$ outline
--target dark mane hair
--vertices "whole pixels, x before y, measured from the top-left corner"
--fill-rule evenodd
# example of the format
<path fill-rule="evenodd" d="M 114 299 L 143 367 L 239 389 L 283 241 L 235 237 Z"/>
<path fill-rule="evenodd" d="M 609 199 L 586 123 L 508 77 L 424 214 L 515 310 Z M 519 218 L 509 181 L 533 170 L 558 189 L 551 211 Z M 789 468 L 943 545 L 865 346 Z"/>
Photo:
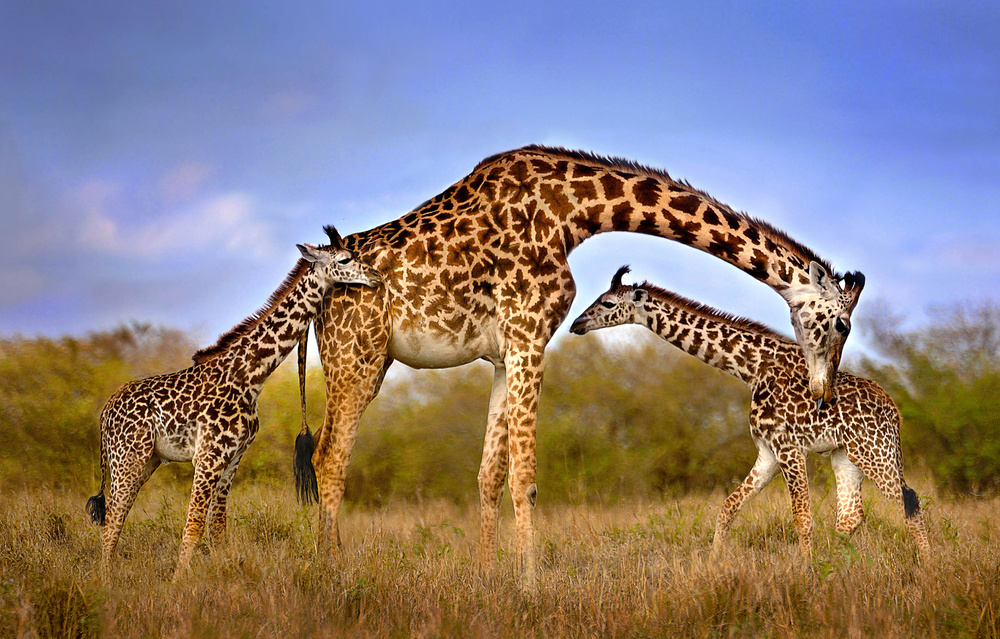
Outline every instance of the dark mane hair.
<path fill-rule="evenodd" d="M 824 266 L 829 274 L 836 279 L 841 279 L 841 275 L 835 271 L 831 264 L 817 255 L 813 250 L 805 246 L 768 222 L 734 209 L 728 205 L 719 201 L 707 193 L 692 186 L 686 180 L 676 181 L 664 170 L 652 168 L 627 159 L 611 156 L 605 156 L 583 151 L 537 145 L 529 145 L 519 149 L 490 156 L 477 165 L 476 170 L 500 160 L 504 157 L 516 154 L 539 154 L 550 158 L 563 159 L 593 167 L 601 168 L 621 173 L 652 178 L 672 185 L 706 200 L 710 203 L 743 220 L 760 234 L 797 255 L 807 264 L 811 261 L 815 261 Z"/>
<path fill-rule="evenodd" d="M 308 261 L 300 258 L 281 284 L 269 297 L 265 305 L 252 314 L 228 331 L 220 336 L 214 345 L 201 349 L 194 353 L 193 359 L 196 364 L 200 364 L 212 359 L 225 352 L 242 337 L 246 335 L 276 308 L 299 281 L 311 265 Z"/>
<path fill-rule="evenodd" d="M 652 297 L 660 299 L 671 305 L 683 307 L 687 311 L 714 321 L 724 323 L 743 330 L 791 343 L 790 339 L 764 324 L 748 318 L 723 311 L 664 289 L 646 281 L 641 284 L 631 286 L 646 290 Z"/>

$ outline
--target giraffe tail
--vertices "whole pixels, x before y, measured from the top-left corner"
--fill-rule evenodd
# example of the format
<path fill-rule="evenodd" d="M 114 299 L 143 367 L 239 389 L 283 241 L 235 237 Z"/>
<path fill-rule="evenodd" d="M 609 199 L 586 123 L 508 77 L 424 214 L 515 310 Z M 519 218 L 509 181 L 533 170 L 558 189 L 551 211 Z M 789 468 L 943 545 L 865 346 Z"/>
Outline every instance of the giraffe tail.
<path fill-rule="evenodd" d="M 314 467 L 312 461 L 312 457 L 315 447 L 313 436 L 307 426 L 297 437 L 295 441 L 294 474 L 297 496 L 300 503 L 307 505 L 319 500 L 318 485 Z"/>
<path fill-rule="evenodd" d="M 102 476 L 100 490 L 98 494 L 89 498 L 86 504 L 86 510 L 94 523 L 102 526 L 105 524 L 106 506 L 106 502 L 104 493 L 106 482 L 107 472 L 107 468 L 102 437 L 100 456 L 100 463 Z"/>
<path fill-rule="evenodd" d="M 295 453 L 293 466 L 296 491 L 299 503 L 306 505 L 319 501 L 318 485 L 312 458 L 315 447 L 314 438 L 307 424 L 306 415 L 306 393 L 305 386 L 306 364 L 306 354 L 308 339 L 308 324 L 299 339 L 298 350 L 298 369 L 302 424 L 300 432 L 295 441 Z"/>
<path fill-rule="evenodd" d="M 920 510 L 920 504 L 919 499 L 915 491 L 907 486 L 904 485 L 902 489 L 903 495 L 904 512 L 906 518 L 911 518 L 917 515 Z"/>

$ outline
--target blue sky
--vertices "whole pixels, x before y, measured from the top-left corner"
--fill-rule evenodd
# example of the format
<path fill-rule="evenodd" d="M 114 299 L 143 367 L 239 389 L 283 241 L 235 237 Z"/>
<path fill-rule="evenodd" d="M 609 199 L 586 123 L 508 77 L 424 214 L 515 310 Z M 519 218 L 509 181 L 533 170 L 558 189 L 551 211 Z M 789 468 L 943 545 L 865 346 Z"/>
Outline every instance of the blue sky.
<path fill-rule="evenodd" d="M 774 223 L 843 270 L 861 270 L 869 277 L 858 315 L 884 305 L 918 323 L 931 306 L 996 298 L 1000 271 L 1000 4 L 994 2 L 732 3 L 503 3 L 240 3 L 222 10 L 203 3 L 78 3 L 11 0 L 0 4 L 0 336 L 80 334 L 134 320 L 193 330 L 205 344 L 258 308 L 296 261 L 295 242 L 321 242 L 325 222 L 349 234 L 398 217 L 464 176 L 486 155 L 536 142 L 624 157 L 662 168 L 738 208 Z M 752 316 L 790 334 L 786 305 L 771 290 L 718 260 L 657 238 L 614 233 L 589 240 L 570 257 L 579 291 L 573 315 L 605 289 L 617 265 L 631 263 L 636 276 L 727 310 Z"/>

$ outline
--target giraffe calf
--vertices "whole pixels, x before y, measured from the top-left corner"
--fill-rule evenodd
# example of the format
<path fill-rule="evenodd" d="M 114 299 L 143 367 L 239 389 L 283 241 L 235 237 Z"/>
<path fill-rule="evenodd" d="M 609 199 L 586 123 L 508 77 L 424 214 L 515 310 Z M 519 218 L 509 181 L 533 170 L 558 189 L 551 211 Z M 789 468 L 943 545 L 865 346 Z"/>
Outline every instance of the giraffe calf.
<path fill-rule="evenodd" d="M 346 250 L 335 228 L 325 227 L 331 243 L 327 246 L 298 245 L 302 257 L 264 307 L 220 338 L 216 345 L 194 353 L 194 365 L 181 371 L 128 382 L 112 395 L 100 414 L 102 479 L 100 492 L 88 500 L 86 508 L 94 522 L 103 526 L 101 572 L 107 578 L 124 521 L 141 487 L 161 464 L 173 461 L 194 463 L 194 475 L 188 512 L 180 549 L 177 574 L 187 569 L 193 551 L 208 523 L 210 539 L 218 539 L 225 532 L 227 499 L 238 464 L 258 432 L 257 401 L 264 383 L 305 333 L 327 291 L 336 283 L 376 286 L 380 281 L 379 273 Z M 110 479 L 107 497 L 104 484 Z"/>
<path fill-rule="evenodd" d="M 808 557 L 812 548 L 811 514 L 805 453 L 816 452 L 830 456 L 837 482 L 836 531 L 846 535 L 853 533 L 864 518 L 860 487 L 865 476 L 872 480 L 888 500 L 899 504 L 922 559 L 929 557 L 928 535 L 917 495 L 903 480 L 899 435 L 900 415 L 891 397 L 874 381 L 838 371 L 831 404 L 818 408 L 806 383 L 806 367 L 800 346 L 753 321 L 730 315 L 649 284 L 623 285 L 621 279 L 629 268 L 623 266 L 614 276 L 611 287 L 573 322 L 571 332 L 581 335 L 595 329 L 626 324 L 642 324 L 682 350 L 744 381 L 751 389 L 750 432 L 758 451 L 756 463 L 742 483 L 726 500 L 718 516 L 713 543 L 713 555 L 721 550 L 732 522 L 741 507 L 781 471 L 788 485 L 801 551 Z M 845 336 L 851 327 L 839 318 L 833 328 Z"/>

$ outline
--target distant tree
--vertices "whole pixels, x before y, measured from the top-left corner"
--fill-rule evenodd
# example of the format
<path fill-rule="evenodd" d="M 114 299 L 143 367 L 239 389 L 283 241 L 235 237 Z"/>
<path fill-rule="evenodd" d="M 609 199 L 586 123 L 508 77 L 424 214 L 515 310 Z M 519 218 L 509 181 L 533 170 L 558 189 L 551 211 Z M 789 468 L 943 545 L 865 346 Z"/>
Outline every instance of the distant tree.
<path fill-rule="evenodd" d="M 861 364 L 865 372 L 883 383 L 897 401 L 904 420 L 902 435 L 907 458 L 920 457 L 940 490 L 958 496 L 992 496 L 1000 494 L 1000 310 L 994 302 L 977 305 L 956 305 L 932 310 L 930 324 L 911 330 L 901 330 L 902 320 L 882 307 L 863 324 L 872 345 L 882 359 L 865 358 Z"/>
<path fill-rule="evenodd" d="M 131 378 L 170 370 L 187 365 L 194 348 L 189 338 L 179 331 L 132 323 L 106 332 L 93 333 L 84 337 L 39 338 L 29 339 L 18 337 L 0 339 L 0 431 L 4 440 L 0 452 L 0 485 L 89 486 L 93 477 L 99 476 L 99 412 L 106 400 L 117 387 Z"/>

